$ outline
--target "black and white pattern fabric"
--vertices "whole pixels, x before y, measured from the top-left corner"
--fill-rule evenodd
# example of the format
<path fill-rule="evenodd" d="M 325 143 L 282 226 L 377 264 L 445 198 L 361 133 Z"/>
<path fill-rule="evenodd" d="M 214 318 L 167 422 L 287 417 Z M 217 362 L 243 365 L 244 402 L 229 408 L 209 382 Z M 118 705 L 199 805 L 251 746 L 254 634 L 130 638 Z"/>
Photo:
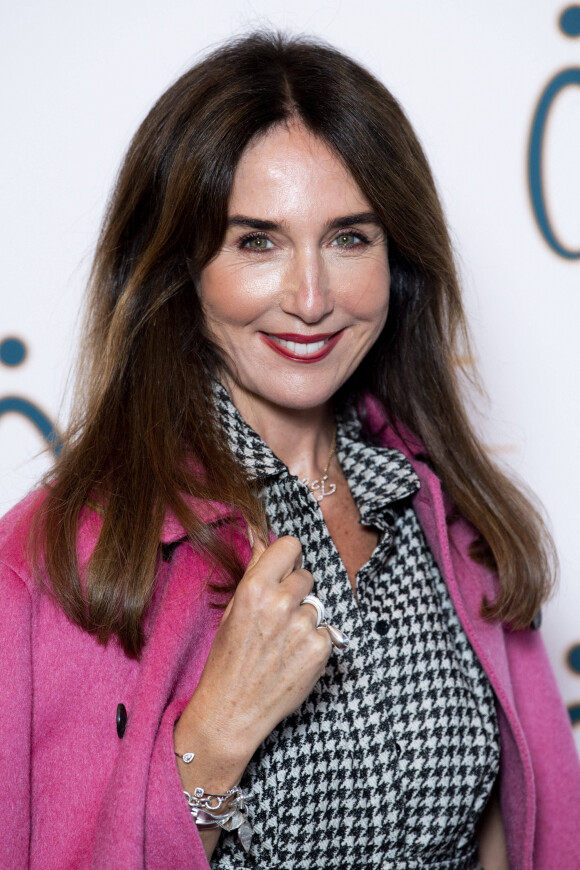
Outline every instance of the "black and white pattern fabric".
<path fill-rule="evenodd" d="M 302 541 L 304 566 L 315 576 L 315 592 L 325 603 L 328 619 L 351 638 L 349 650 L 331 655 L 325 674 L 298 711 L 280 723 L 253 756 L 241 783 L 255 794 L 251 804 L 254 835 L 250 852 L 244 853 L 233 835 L 223 835 L 211 861 L 215 870 L 270 868 L 342 870 L 349 867 L 389 870 L 475 870 L 478 865 L 474 829 L 496 779 L 499 763 L 499 745 L 492 689 L 467 640 L 410 502 L 420 484 L 410 464 L 400 452 L 365 443 L 357 416 L 352 410 L 338 419 L 337 455 L 364 524 L 379 529 L 379 544 L 357 576 L 358 607 L 347 574 L 325 524 L 316 499 L 241 418 L 222 386 L 216 387 L 218 407 L 234 453 L 253 478 L 261 481 L 270 526 L 277 535 L 292 534 Z"/>

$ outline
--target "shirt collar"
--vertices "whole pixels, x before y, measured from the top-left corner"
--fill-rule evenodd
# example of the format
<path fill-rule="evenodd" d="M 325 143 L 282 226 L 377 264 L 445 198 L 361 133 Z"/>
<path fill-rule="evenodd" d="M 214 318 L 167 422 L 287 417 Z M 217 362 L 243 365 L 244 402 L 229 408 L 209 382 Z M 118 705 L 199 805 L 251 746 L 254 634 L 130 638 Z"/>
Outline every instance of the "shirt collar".
<path fill-rule="evenodd" d="M 246 422 L 242 417 L 231 399 L 227 391 L 219 381 L 214 381 L 213 395 L 220 421 L 232 452 L 251 480 L 260 480 L 285 473 L 288 474 L 288 470 L 284 463 L 276 456 L 257 433 Z"/>
<path fill-rule="evenodd" d="M 336 448 L 339 461 L 361 515 L 361 520 L 365 523 L 383 508 L 394 502 L 412 495 L 420 488 L 419 479 L 406 457 L 396 449 L 377 446 L 368 442 L 364 437 L 362 424 L 353 405 L 348 405 L 337 414 L 337 433 Z M 262 480 L 282 475 L 290 475 L 287 467 L 271 450 L 254 430 L 243 419 L 221 382 L 214 381 L 214 397 L 220 420 L 232 451 L 252 480 Z"/>
<path fill-rule="evenodd" d="M 354 407 L 350 404 L 337 415 L 337 453 L 340 464 L 360 513 L 363 524 L 374 525 L 378 517 L 391 504 L 415 494 L 420 489 L 420 481 L 409 461 L 401 452 L 393 448 L 379 446 L 368 442 L 363 433 L 363 427 Z"/>

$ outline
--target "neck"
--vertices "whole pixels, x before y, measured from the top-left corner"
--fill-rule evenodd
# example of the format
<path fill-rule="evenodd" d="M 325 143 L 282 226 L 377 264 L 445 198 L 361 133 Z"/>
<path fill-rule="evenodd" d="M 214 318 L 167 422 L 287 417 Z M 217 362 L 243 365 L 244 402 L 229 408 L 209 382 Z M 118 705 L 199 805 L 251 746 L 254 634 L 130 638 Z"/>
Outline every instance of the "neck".
<path fill-rule="evenodd" d="M 242 393 L 228 383 L 227 387 L 233 401 L 244 420 L 254 429 L 273 452 L 289 469 L 291 473 L 301 478 L 318 478 L 327 463 L 333 440 L 336 427 L 332 402 L 311 409 L 300 409 L 284 408 L 267 402 L 261 398 Z"/>

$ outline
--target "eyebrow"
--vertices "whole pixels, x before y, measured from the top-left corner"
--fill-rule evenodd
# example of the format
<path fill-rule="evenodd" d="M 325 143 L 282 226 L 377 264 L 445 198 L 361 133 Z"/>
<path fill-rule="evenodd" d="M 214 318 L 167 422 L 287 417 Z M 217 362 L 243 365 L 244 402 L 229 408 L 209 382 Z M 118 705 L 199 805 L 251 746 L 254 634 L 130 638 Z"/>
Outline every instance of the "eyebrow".
<path fill-rule="evenodd" d="M 381 223 L 377 215 L 373 212 L 362 212 L 338 217 L 328 222 L 325 228 L 331 230 L 354 224 L 373 224 L 381 226 Z M 281 228 L 282 224 L 273 221 L 254 218 L 241 215 L 234 215 L 228 219 L 228 226 L 231 227 L 235 226 L 246 227 L 257 230 L 268 231 L 274 231 Z"/>

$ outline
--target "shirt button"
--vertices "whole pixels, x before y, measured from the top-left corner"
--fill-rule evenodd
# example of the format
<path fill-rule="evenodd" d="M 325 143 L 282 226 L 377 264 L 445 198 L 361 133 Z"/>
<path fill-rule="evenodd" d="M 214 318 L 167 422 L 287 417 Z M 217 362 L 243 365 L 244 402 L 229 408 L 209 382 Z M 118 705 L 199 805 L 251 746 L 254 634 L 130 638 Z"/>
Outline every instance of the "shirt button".
<path fill-rule="evenodd" d="M 389 628 L 389 624 L 387 620 L 380 618 L 375 622 L 375 630 L 379 635 L 384 636 L 388 633 Z"/>

